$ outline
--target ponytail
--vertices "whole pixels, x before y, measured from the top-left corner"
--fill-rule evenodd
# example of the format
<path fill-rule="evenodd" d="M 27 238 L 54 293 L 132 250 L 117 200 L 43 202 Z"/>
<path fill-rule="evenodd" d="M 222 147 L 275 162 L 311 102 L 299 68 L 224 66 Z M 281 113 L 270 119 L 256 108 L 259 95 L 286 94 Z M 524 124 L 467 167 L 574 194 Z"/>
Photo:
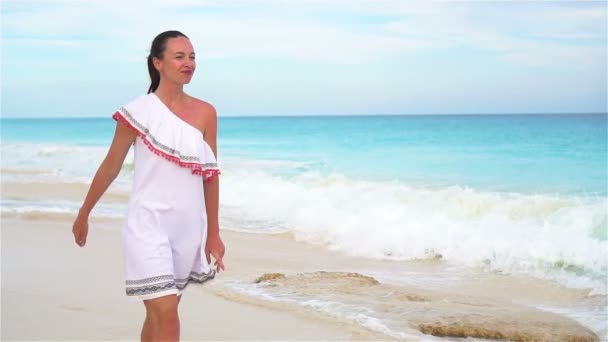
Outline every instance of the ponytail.
<path fill-rule="evenodd" d="M 160 74 L 158 70 L 155 67 L 153 63 L 153 56 L 150 54 L 147 59 L 148 69 L 151 81 L 151 85 L 149 86 L 148 93 L 149 94 L 155 91 L 158 87 L 160 83 Z"/>

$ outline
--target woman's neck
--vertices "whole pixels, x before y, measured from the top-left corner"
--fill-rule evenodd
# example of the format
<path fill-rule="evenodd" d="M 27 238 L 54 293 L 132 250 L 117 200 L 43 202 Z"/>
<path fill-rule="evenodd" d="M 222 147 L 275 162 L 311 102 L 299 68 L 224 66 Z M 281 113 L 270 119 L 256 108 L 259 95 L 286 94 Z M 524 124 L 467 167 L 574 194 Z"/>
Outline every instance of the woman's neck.
<path fill-rule="evenodd" d="M 155 95 L 159 97 L 162 101 L 171 106 L 174 104 L 181 102 L 185 99 L 186 95 L 183 91 L 183 85 L 173 85 L 165 83 L 161 81 L 158 88 L 154 92 Z"/>

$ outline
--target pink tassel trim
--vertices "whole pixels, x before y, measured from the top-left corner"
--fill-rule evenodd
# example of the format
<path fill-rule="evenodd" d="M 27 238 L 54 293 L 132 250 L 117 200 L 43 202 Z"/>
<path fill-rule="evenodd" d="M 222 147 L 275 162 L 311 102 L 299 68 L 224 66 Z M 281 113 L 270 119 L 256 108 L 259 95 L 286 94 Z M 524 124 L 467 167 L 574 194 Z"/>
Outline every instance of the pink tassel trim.
<path fill-rule="evenodd" d="M 113 114 L 112 118 L 125 124 L 133 130 L 142 140 L 149 150 L 157 155 L 177 164 L 181 167 L 189 168 L 192 169 L 192 174 L 197 175 L 203 176 L 204 182 L 207 183 L 211 181 L 213 177 L 221 174 L 220 169 L 203 169 L 199 163 L 195 162 L 188 162 L 180 160 L 179 157 L 171 155 L 156 148 L 151 141 L 149 141 L 146 135 L 140 131 L 135 127 L 125 118 L 118 111 Z"/>

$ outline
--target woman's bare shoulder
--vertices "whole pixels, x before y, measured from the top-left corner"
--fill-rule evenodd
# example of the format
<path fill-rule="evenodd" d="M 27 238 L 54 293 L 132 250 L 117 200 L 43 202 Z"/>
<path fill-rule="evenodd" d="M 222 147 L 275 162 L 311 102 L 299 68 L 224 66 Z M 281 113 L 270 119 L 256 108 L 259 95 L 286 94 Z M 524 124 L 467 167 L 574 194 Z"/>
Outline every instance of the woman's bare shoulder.
<path fill-rule="evenodd" d="M 212 132 L 217 129 L 217 115 L 216 110 L 213 105 L 208 102 L 199 99 L 191 96 L 192 101 L 191 103 L 193 108 L 196 113 L 196 120 L 198 128 L 203 132 L 203 136 L 207 138 L 207 132 L 211 131 Z"/>
<path fill-rule="evenodd" d="M 198 114 L 207 117 L 214 117 L 217 115 L 215 107 L 210 103 L 200 99 L 191 96 L 192 102 L 192 104 Z"/>

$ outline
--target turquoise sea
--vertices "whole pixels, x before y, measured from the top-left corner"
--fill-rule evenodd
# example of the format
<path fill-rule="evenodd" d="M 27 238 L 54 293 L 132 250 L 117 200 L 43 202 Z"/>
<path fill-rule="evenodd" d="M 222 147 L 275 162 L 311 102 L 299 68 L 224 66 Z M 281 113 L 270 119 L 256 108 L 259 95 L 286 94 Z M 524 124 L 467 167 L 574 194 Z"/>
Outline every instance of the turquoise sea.
<path fill-rule="evenodd" d="M 574 114 L 570 115 L 430 115 L 408 116 L 229 117 L 220 119 L 218 142 L 222 159 L 272 160 L 291 163 L 291 167 L 285 167 L 273 170 L 272 174 L 287 177 L 309 172 L 338 173 L 352 178 L 380 181 L 396 181 L 428 187 L 459 186 L 491 191 L 552 194 L 607 195 L 607 116 L 602 114 Z M 106 118 L 79 118 L 75 119 L 2 119 L 2 143 L 42 143 L 106 147 L 111 140 L 115 122 Z"/>
<path fill-rule="evenodd" d="M 607 134 L 608 116 L 604 114 L 558 115 L 448 115 L 261 117 L 219 117 L 219 160 L 222 174 L 220 219 L 224 228 L 260 233 L 291 232 L 299 240 L 322 245 L 347 254 L 379 259 L 411 260 L 439 257 L 457 265 L 555 280 L 569 287 L 592 289 L 596 293 L 606 294 L 607 257 L 608 161 Z M 111 142 L 115 123 L 110 116 L 104 118 L 39 119 L 1 119 L 3 180 L 89 183 Z M 3 198 L 2 211 L 18 211 L 75 212 L 80 203 L 45 201 L 42 194 L 39 202 L 26 202 Z M 130 154 L 115 185 L 128 192 L 133 168 Z M 101 204 L 96 215 L 122 216 L 125 208 Z"/>

